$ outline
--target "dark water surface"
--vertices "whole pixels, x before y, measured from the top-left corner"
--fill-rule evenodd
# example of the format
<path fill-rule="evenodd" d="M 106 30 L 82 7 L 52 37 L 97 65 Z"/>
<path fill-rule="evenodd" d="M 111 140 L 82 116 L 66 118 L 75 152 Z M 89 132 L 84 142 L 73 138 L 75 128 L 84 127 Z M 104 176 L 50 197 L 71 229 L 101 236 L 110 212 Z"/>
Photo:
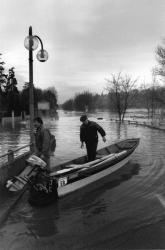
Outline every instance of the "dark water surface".
<path fill-rule="evenodd" d="M 57 203 L 45 208 L 33 208 L 27 202 L 27 193 L 21 198 L 4 224 L 0 227 L 0 249 L 12 249 L 16 250 L 29 249 L 33 250 L 44 249 L 95 249 L 99 250 L 106 249 L 165 249 L 165 241 L 164 237 L 165 231 L 165 158 L 164 154 L 165 148 L 165 133 L 161 131 L 142 127 L 120 125 L 110 121 L 110 117 L 108 113 L 99 113 L 91 115 L 92 119 L 96 121 L 104 127 L 107 133 L 107 142 L 105 145 L 100 139 L 99 148 L 107 145 L 118 139 L 122 139 L 130 137 L 141 137 L 140 144 L 136 150 L 129 163 L 121 170 L 110 176 L 106 183 L 103 183 L 81 191 L 60 200 Z M 57 150 L 52 162 L 56 164 L 62 161 L 75 158 L 85 153 L 85 151 L 80 150 L 79 133 L 79 114 L 73 113 L 68 113 L 59 115 L 59 120 L 53 121 L 45 121 L 46 123 L 56 135 L 58 145 Z M 21 135 L 10 135 L 9 141 L 15 137 L 17 141 L 24 143 L 28 137 L 28 130 L 20 128 Z M 102 116 L 102 121 L 95 118 Z"/>

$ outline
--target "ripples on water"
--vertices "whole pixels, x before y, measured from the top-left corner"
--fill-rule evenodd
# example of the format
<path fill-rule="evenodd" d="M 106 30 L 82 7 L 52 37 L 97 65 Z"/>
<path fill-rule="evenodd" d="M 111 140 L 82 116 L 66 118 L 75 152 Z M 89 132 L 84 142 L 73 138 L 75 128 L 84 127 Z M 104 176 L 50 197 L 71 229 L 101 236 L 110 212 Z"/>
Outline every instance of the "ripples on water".
<path fill-rule="evenodd" d="M 130 162 L 121 170 L 110 176 L 107 182 L 92 187 L 81 191 L 62 199 L 57 203 L 48 207 L 37 209 L 30 206 L 27 202 L 27 194 L 24 195 L 17 205 L 0 231 L 0 247 L 5 247 L 9 249 L 77 249 L 117 249 L 127 247 L 131 249 L 140 247 L 144 249 L 145 244 L 154 244 L 151 239 L 158 236 L 155 234 L 137 239 L 136 235 L 139 231 L 151 226 L 155 225 L 159 222 L 165 220 L 165 193 L 164 189 L 165 171 L 165 159 L 164 152 L 165 132 L 142 127 L 119 125 L 110 121 L 109 115 L 104 112 L 103 119 L 98 121 L 105 129 L 107 133 L 108 144 L 117 139 L 123 139 L 129 137 L 141 137 L 140 144 L 136 150 Z M 74 113 L 62 114 L 58 121 L 46 121 L 47 125 L 56 136 L 58 145 L 54 161 L 59 162 L 74 158 L 86 152 L 80 150 L 79 133 L 79 116 Z M 28 131 L 21 128 L 21 135 L 17 136 L 17 141 L 24 143 L 27 139 Z M 97 121 L 96 117 L 101 114 L 96 114 L 91 117 Z M 106 145 L 100 140 L 99 147 Z M 14 132 L 9 138 L 15 138 Z M 156 240 L 157 244 L 161 244 L 161 240 Z"/>

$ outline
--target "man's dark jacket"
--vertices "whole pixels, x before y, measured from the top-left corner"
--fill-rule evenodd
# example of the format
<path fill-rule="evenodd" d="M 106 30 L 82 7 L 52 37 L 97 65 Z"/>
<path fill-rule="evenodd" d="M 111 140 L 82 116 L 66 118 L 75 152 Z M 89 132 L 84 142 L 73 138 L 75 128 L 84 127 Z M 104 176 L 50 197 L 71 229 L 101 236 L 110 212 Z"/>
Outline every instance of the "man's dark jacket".
<path fill-rule="evenodd" d="M 50 134 L 49 130 L 45 128 L 42 126 L 40 127 L 36 130 L 35 136 L 36 150 L 38 152 L 36 152 L 38 156 L 42 155 L 42 153 L 45 157 L 49 157 L 50 153 Z"/>
<path fill-rule="evenodd" d="M 95 122 L 91 121 L 88 120 L 88 124 L 87 125 L 83 124 L 81 125 L 80 130 L 80 141 L 83 142 L 88 143 L 93 142 L 97 142 L 98 140 L 98 135 L 97 131 L 98 132 L 100 133 L 102 137 L 106 135 L 106 134 L 103 128 Z"/>

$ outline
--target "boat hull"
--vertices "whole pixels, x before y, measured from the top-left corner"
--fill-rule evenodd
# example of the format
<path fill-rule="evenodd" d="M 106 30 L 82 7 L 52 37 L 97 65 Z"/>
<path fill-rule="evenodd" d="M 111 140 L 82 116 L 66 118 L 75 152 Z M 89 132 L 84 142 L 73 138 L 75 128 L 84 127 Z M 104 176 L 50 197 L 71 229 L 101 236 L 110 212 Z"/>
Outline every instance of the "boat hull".
<path fill-rule="evenodd" d="M 26 183 L 30 184 L 29 200 L 30 204 L 36 206 L 40 206 L 48 204 L 60 198 L 73 193 L 79 190 L 85 189 L 85 187 L 89 189 L 91 185 L 102 183 L 111 179 L 111 174 L 115 173 L 126 165 L 130 159 L 135 150 L 139 144 L 140 138 L 133 138 L 119 141 L 108 146 L 98 150 L 96 160 L 91 162 L 87 162 L 87 156 L 80 157 L 67 162 L 61 164 L 57 166 L 56 170 L 49 174 L 44 171 L 40 166 L 33 164 L 33 167 L 27 166 L 26 175 L 24 170 L 18 177 L 14 179 L 14 183 L 8 188 L 11 191 L 18 191 L 23 189 Z M 38 161 L 35 163 L 38 164 Z"/>
<path fill-rule="evenodd" d="M 58 187 L 58 196 L 61 197 L 62 197 L 70 193 L 74 192 L 91 184 L 105 177 L 106 177 L 111 174 L 123 167 L 130 159 L 132 155 L 129 155 L 129 156 L 117 163 L 103 170 L 79 180 L 69 184 L 65 185 L 61 187 Z"/>

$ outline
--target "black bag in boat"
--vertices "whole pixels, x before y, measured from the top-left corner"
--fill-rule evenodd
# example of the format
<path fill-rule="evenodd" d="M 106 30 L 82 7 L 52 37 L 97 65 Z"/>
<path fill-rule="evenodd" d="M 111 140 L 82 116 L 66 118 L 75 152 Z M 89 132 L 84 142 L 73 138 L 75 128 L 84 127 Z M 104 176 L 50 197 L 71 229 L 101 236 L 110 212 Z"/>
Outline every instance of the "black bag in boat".
<path fill-rule="evenodd" d="M 58 196 L 57 187 L 57 183 L 56 179 L 52 178 L 45 172 L 38 172 L 36 176 L 31 179 L 30 178 L 30 183 L 29 200 L 28 198 L 29 203 L 33 206 L 43 206 L 48 205 L 52 203 L 57 200 Z"/>

